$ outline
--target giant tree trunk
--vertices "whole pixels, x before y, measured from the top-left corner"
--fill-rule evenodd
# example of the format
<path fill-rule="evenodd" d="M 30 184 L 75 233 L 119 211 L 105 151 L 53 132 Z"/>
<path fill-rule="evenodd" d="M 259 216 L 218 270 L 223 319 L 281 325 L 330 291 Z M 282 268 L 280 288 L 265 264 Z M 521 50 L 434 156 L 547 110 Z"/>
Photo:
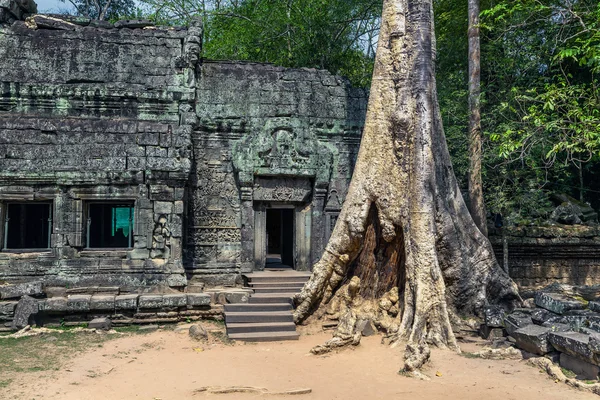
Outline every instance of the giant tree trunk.
<path fill-rule="evenodd" d="M 469 75 L 469 171 L 468 179 L 469 209 L 475 223 L 483 234 L 487 237 L 487 225 L 481 172 L 482 158 L 482 142 L 481 127 L 480 104 L 480 55 L 479 0 L 468 0 L 468 10 L 469 18 L 468 35 L 469 61 L 468 65 Z"/>
<path fill-rule="evenodd" d="M 477 313 L 488 303 L 499 303 L 511 308 L 519 299 L 515 285 L 496 262 L 490 243 L 475 225 L 465 205 L 453 171 L 443 131 L 437 98 L 434 69 L 435 61 L 432 0 L 384 0 L 382 23 L 364 132 L 353 178 L 341 213 L 323 256 L 314 267 L 312 276 L 295 300 L 295 321 L 302 321 L 311 315 L 338 318 L 339 324 L 332 340 L 312 351 L 316 353 L 359 341 L 358 322 L 368 318 L 395 340 L 407 341 L 404 371 L 417 373 L 429 356 L 428 343 L 458 349 L 451 323 L 459 315 Z"/>

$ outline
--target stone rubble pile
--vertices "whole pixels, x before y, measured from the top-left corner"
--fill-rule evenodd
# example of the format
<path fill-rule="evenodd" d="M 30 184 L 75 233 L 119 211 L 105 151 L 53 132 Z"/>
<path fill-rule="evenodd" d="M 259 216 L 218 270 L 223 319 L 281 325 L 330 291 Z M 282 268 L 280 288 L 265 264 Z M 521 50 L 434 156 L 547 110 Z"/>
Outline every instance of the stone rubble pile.
<path fill-rule="evenodd" d="M 561 285 L 553 285 L 536 292 L 534 299 L 535 308 L 519 308 L 508 314 L 499 306 L 490 306 L 486 308 L 484 322 L 480 328 L 480 335 L 486 339 L 494 339 L 506 336 L 518 348 L 532 355 L 543 356 L 577 374 L 577 379 L 597 380 L 600 373 L 600 297 L 587 300 L 571 293 L 586 292 L 580 288 L 572 288 L 568 294 Z"/>
<path fill-rule="evenodd" d="M 0 331 L 20 330 L 29 325 L 78 325 L 85 322 L 89 322 L 99 329 L 110 329 L 110 325 L 165 323 L 199 319 L 207 317 L 221 317 L 223 313 L 223 304 L 248 302 L 250 289 L 236 288 L 213 288 L 197 293 L 174 293 L 120 294 L 119 288 L 86 287 L 68 289 L 60 288 L 43 288 L 41 281 L 0 286 Z"/>

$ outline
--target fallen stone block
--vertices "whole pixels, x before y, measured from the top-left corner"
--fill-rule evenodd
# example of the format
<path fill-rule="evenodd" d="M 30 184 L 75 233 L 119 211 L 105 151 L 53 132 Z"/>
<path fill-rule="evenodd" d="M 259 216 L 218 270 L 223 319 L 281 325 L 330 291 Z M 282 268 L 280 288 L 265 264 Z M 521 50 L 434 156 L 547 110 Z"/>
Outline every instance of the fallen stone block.
<path fill-rule="evenodd" d="M 498 306 L 488 306 L 484 308 L 484 322 L 488 327 L 495 328 L 503 328 L 504 326 L 505 311 L 502 307 Z"/>
<path fill-rule="evenodd" d="M 571 326 L 567 324 L 559 323 L 555 323 L 548 321 L 549 322 L 545 322 L 540 326 L 548 328 L 553 332 L 566 332 L 571 331 L 573 330 Z"/>
<path fill-rule="evenodd" d="M 69 295 L 67 298 L 67 310 L 71 312 L 86 312 L 90 310 L 91 295 Z"/>
<path fill-rule="evenodd" d="M 34 299 L 27 295 L 23 295 L 19 301 L 15 309 L 14 317 L 11 326 L 11 328 L 15 330 L 20 329 L 33 324 L 33 318 L 38 312 L 38 302 Z"/>
<path fill-rule="evenodd" d="M 577 375 L 577 379 L 590 380 L 597 380 L 600 373 L 600 367 L 599 367 L 588 362 L 575 357 L 569 355 L 565 353 L 560 354 L 559 362 L 560 366 L 567 369 L 573 371 Z"/>
<path fill-rule="evenodd" d="M 539 325 L 543 325 L 543 323 L 548 321 L 554 318 L 558 318 L 561 317 L 557 314 L 547 310 L 543 308 L 536 308 L 530 314 L 533 322 Z"/>
<path fill-rule="evenodd" d="M 196 325 L 192 325 L 189 329 L 189 334 L 192 339 L 200 341 L 200 340 L 204 340 L 208 339 L 208 334 L 206 330 L 206 329 L 199 324 L 194 324 Z"/>
<path fill-rule="evenodd" d="M 49 16 L 45 15 L 40 15 L 38 14 L 28 17 L 26 21 L 27 26 L 33 29 L 43 29 L 66 30 L 75 30 L 77 27 L 77 25 L 59 18 Z"/>
<path fill-rule="evenodd" d="M 197 306 L 207 306 L 211 304 L 211 296 L 207 293 L 188 293 L 187 296 L 187 305 L 192 307 Z"/>
<path fill-rule="evenodd" d="M 552 330 L 549 328 L 532 324 L 516 330 L 512 335 L 515 338 L 517 346 L 522 349 L 531 353 L 539 355 L 543 355 L 554 350 L 552 346 L 548 341 L 548 334 Z"/>
<path fill-rule="evenodd" d="M 149 295 L 140 295 L 138 299 L 138 307 L 141 309 L 157 309 L 162 307 L 163 303 L 163 296 L 161 295 L 147 294 Z"/>
<path fill-rule="evenodd" d="M 131 295 L 121 295 L 115 296 L 115 310 L 137 310 L 138 306 L 138 295 L 133 294 Z"/>
<path fill-rule="evenodd" d="M 92 295 L 90 303 L 90 310 L 94 310 L 113 311 L 115 310 L 115 295 Z"/>
<path fill-rule="evenodd" d="M 0 316 L 11 317 L 14 315 L 15 309 L 18 303 L 18 301 L 8 301 L 4 302 L 0 302 Z"/>
<path fill-rule="evenodd" d="M 561 352 L 591 363 L 595 365 L 600 365 L 600 356 L 594 353 L 588 345 L 590 336 L 588 335 L 576 332 L 550 332 L 548 335 L 548 339 L 554 348 Z"/>
<path fill-rule="evenodd" d="M 110 319 L 106 318 L 96 318 L 94 319 L 88 323 L 88 328 L 91 329 L 105 330 L 107 331 L 111 329 L 112 327 L 112 323 Z"/>
<path fill-rule="evenodd" d="M 169 294 L 167 295 L 163 295 L 162 301 L 163 303 L 163 307 L 175 308 L 188 306 L 187 305 L 187 298 L 186 294 Z"/>
<path fill-rule="evenodd" d="M 545 309 L 561 315 L 567 312 L 567 311 L 584 309 L 586 305 L 585 302 L 562 294 L 554 293 L 538 292 L 535 297 L 535 301 L 536 305 Z"/>
<path fill-rule="evenodd" d="M 513 312 L 506 317 L 504 321 L 506 331 L 511 337 L 515 331 L 525 326 L 533 324 L 531 316 L 525 313 L 521 312 Z"/>
<path fill-rule="evenodd" d="M 479 330 L 479 335 L 484 339 L 489 339 L 500 338 L 506 336 L 506 332 L 504 328 L 494 328 L 489 326 L 485 324 L 481 324 Z"/>
<path fill-rule="evenodd" d="M 357 331 L 361 332 L 362 336 L 371 336 L 377 334 L 378 332 L 372 321 L 369 319 L 365 319 L 357 322 Z"/>
<path fill-rule="evenodd" d="M 33 296 L 39 295 L 43 294 L 41 282 L 27 282 L 29 283 L 13 284 L 4 286 L 0 286 L 0 299 L 17 299 L 24 295 Z"/>

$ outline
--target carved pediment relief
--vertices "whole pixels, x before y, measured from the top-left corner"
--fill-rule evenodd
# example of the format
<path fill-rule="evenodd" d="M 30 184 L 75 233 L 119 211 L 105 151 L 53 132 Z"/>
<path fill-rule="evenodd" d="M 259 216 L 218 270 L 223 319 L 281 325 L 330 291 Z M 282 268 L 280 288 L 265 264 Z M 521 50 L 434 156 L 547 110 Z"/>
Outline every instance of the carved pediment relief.
<path fill-rule="evenodd" d="M 320 142 L 314 132 L 297 118 L 272 118 L 267 121 L 262 129 L 247 134 L 238 141 L 234 146 L 232 155 L 234 166 L 239 175 L 240 182 L 244 184 L 251 184 L 256 176 L 290 176 L 315 178 L 317 185 L 325 185 L 329 182 L 333 157 L 332 152 L 324 143 Z"/>

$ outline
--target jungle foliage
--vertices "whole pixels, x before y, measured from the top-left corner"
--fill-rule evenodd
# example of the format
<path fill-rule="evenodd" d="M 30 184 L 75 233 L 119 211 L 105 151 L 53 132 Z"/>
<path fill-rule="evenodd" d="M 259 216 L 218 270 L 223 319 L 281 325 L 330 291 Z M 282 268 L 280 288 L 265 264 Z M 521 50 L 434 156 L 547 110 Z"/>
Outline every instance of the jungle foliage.
<path fill-rule="evenodd" d="M 504 214 L 511 223 L 526 223 L 533 219 L 544 220 L 552 207 L 548 197 L 548 192 L 564 192 L 600 208 L 600 94 L 597 77 L 600 72 L 600 6 L 596 0 L 481 0 L 481 110 L 483 137 L 483 180 L 486 205 L 490 212 Z M 205 23 L 204 57 L 215 59 L 232 59 L 268 62 L 283 66 L 323 68 L 348 77 L 354 85 L 369 87 L 381 15 L 382 0 L 143 0 L 149 17 L 161 23 L 184 24 L 194 15 L 201 15 Z M 467 0 L 434 0 L 437 44 L 437 85 L 444 126 L 457 177 L 465 189 L 469 163 L 467 132 L 469 116 L 468 103 L 468 79 Z"/>

